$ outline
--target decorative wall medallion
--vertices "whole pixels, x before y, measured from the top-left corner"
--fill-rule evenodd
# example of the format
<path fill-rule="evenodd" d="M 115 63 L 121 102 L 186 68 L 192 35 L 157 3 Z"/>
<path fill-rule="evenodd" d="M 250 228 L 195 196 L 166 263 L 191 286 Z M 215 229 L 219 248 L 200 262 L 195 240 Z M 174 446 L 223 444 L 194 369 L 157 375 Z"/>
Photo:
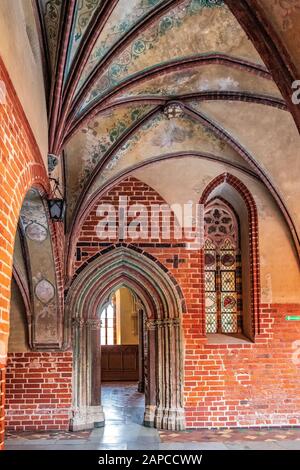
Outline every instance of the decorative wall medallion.
<path fill-rule="evenodd" d="M 31 240 L 35 241 L 42 242 L 47 238 L 48 232 L 46 228 L 44 226 L 37 222 L 31 222 L 25 229 L 25 233 L 27 237 Z"/>
<path fill-rule="evenodd" d="M 52 300 L 55 294 L 55 289 L 51 282 L 45 279 L 39 281 L 35 288 L 35 294 L 39 301 L 40 300 L 43 304 L 47 304 L 50 300 Z"/>

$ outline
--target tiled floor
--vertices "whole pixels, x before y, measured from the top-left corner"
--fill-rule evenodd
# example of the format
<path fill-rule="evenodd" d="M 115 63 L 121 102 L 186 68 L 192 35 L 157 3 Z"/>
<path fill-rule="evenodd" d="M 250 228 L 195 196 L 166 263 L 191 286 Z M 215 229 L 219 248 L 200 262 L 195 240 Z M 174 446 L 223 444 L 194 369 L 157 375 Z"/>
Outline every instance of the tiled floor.
<path fill-rule="evenodd" d="M 105 427 L 92 430 L 74 433 L 68 432 L 13 433 L 7 433 L 6 440 L 6 449 L 17 450 L 33 449 L 66 450 L 116 450 L 134 450 L 170 450 L 174 449 L 191 450 L 226 450 L 230 449 L 237 450 L 247 449 L 272 450 L 300 450 L 300 428 L 248 430 L 250 429 L 210 430 L 198 430 L 179 432 L 163 431 L 159 432 L 155 429 L 147 428 L 142 425 L 144 408 L 144 396 L 137 391 L 137 385 L 130 383 L 112 383 L 103 385 L 102 398 L 106 419 Z"/>

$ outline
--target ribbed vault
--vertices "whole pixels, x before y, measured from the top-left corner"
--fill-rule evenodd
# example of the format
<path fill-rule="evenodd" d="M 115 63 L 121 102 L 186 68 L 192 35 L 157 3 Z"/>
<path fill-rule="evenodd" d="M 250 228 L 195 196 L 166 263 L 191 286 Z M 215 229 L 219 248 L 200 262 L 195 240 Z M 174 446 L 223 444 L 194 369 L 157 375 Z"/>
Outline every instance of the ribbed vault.
<path fill-rule="evenodd" d="M 50 152 L 63 159 L 68 207 L 67 221 L 68 243 L 71 247 L 88 204 L 106 186 L 123 174 L 132 171 L 140 165 L 166 157 L 166 144 L 169 154 L 208 154 L 217 159 L 224 158 L 241 167 L 241 171 L 252 171 L 272 194 L 289 227 L 297 254 L 299 249 L 300 222 L 296 205 L 299 195 L 298 181 L 300 176 L 298 131 L 293 119 L 299 124 L 299 109 L 291 101 L 292 81 L 297 78 L 296 44 L 292 44 L 291 33 L 295 25 L 290 15 L 298 13 L 293 1 L 288 9 L 281 1 L 272 7 L 263 1 L 183 0 L 92 0 L 40 0 L 37 4 L 42 33 L 41 40 L 48 58 L 46 72 L 49 89 L 49 124 Z M 166 121 L 166 108 L 176 102 L 184 112 L 169 125 Z M 197 140 L 191 134 L 203 134 L 203 138 Z"/>

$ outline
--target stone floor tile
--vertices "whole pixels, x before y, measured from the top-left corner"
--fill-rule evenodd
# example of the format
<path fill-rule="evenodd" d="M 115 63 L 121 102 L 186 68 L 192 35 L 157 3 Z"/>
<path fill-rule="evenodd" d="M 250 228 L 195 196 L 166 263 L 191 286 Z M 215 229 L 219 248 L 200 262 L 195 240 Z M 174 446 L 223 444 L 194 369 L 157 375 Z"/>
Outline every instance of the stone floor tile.
<path fill-rule="evenodd" d="M 18 450 L 29 449 L 50 449 L 56 450 L 60 449 L 67 450 L 71 449 L 100 450 L 191 450 L 247 450 L 251 449 L 264 450 L 300 450 L 300 428 L 242 429 L 207 429 L 189 430 L 180 432 L 172 431 L 160 431 L 156 429 L 143 426 L 144 402 L 144 396 L 137 391 L 137 383 L 110 383 L 102 386 L 102 399 L 105 415 L 105 426 L 88 431 L 82 431 L 74 433 L 67 431 L 56 431 L 28 433 L 19 433 L 7 432 L 6 449 Z"/>

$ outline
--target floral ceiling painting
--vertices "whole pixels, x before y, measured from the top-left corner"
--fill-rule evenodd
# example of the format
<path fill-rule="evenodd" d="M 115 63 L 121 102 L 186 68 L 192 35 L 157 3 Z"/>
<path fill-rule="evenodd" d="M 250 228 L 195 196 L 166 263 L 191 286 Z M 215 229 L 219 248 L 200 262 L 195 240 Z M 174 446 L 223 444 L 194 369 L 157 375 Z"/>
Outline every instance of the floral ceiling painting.
<path fill-rule="evenodd" d="M 63 157 L 65 172 L 65 188 L 67 203 L 67 232 L 72 233 L 90 201 L 101 190 L 118 178 L 163 159 L 173 158 L 184 153 L 217 161 L 225 167 L 249 172 L 270 187 L 269 181 L 275 181 L 274 198 L 281 205 L 281 192 L 288 207 L 290 201 L 289 194 L 296 192 L 296 170 L 288 177 L 289 183 L 281 191 L 280 150 L 283 146 L 272 144 L 278 140 L 272 129 L 264 129 L 268 142 L 254 138 L 261 132 L 265 114 L 272 113 L 273 119 L 285 126 L 290 123 L 286 104 L 266 65 L 229 6 L 229 2 L 218 0 L 79 0 L 70 3 L 59 0 L 39 0 L 46 45 L 48 49 L 55 89 L 50 105 L 59 112 L 50 119 L 49 143 L 51 154 Z M 278 0 L 266 5 L 271 17 L 281 25 L 279 30 L 290 38 L 294 31 L 294 15 L 299 15 L 294 1 L 286 2 Z M 168 119 L 165 110 L 172 102 L 182 108 L 182 116 Z M 241 129 L 240 109 L 244 109 L 244 119 L 249 119 L 248 134 L 251 138 L 251 144 L 245 137 Z M 40 226 L 33 226 L 28 231 L 32 237 L 42 237 L 46 235 Z M 62 52 L 58 48 L 60 35 L 64 46 Z M 273 154 L 263 151 L 269 144 Z"/>

